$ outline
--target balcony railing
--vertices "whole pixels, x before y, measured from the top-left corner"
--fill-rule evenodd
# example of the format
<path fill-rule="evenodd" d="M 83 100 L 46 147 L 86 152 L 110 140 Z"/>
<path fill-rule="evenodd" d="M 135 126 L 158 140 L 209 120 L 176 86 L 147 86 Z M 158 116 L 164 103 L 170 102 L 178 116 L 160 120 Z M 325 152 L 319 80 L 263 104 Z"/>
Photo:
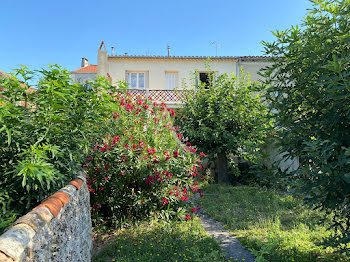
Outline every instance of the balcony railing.
<path fill-rule="evenodd" d="M 133 89 L 129 89 L 127 90 L 123 90 L 123 92 L 125 92 L 130 95 L 133 99 L 144 99 L 148 98 L 153 100 L 153 101 L 169 103 L 181 103 L 185 100 L 186 96 L 190 91 L 186 90 L 145 90 Z"/>

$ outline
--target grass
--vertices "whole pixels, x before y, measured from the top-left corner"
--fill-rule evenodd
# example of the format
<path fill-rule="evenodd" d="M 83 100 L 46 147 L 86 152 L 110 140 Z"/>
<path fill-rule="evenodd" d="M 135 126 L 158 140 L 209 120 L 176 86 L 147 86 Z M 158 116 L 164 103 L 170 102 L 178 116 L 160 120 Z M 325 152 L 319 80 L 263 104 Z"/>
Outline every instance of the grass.
<path fill-rule="evenodd" d="M 327 221 L 320 223 L 321 219 L 326 217 L 321 212 L 312 210 L 304 206 L 301 201 L 290 196 L 285 197 L 273 191 L 247 186 L 238 187 L 215 185 L 210 185 L 205 191 L 204 197 L 199 201 L 203 208 L 214 218 L 219 221 L 250 250 L 257 256 L 257 261 L 283 262 L 292 261 L 299 262 L 322 261 L 332 262 L 341 261 L 350 261 L 344 254 L 332 252 L 337 250 L 322 245 L 322 240 L 332 234 L 327 228 Z"/>
<path fill-rule="evenodd" d="M 93 261 L 155 261 L 175 261 L 227 261 L 222 253 L 218 244 L 214 239 L 208 236 L 204 229 L 200 226 L 198 217 L 192 220 L 169 223 L 161 221 L 144 222 L 137 226 L 127 229 L 118 230 L 116 237 L 104 249 L 93 256 Z"/>

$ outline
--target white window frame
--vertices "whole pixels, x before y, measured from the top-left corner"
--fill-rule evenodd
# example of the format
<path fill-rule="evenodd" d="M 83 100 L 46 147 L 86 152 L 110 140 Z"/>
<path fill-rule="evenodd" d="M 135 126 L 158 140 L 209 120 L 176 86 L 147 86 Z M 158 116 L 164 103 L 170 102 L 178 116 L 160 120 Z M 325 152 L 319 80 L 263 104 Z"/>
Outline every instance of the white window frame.
<path fill-rule="evenodd" d="M 148 89 L 148 71 L 141 71 L 127 70 L 126 73 L 126 79 L 125 79 L 127 83 L 129 88 L 131 89 L 135 89 L 142 90 Z M 136 74 L 136 87 L 132 87 L 131 84 L 131 74 Z M 144 74 L 144 86 L 142 87 L 140 87 L 140 84 L 139 80 L 140 74 Z"/>

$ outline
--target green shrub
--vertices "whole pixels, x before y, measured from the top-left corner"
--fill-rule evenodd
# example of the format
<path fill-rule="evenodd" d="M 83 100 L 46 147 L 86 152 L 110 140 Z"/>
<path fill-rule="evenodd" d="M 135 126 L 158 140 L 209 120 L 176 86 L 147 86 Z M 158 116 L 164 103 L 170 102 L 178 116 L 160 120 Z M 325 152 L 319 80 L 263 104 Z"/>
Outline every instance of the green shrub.
<path fill-rule="evenodd" d="M 123 92 L 110 97 L 116 101 L 113 105 L 113 113 L 105 120 L 108 132 L 105 136 L 100 138 L 86 154 L 87 162 L 85 166 L 88 172 L 88 180 L 94 219 L 96 223 L 103 222 L 116 223 L 132 221 L 154 215 L 166 218 L 173 218 L 190 219 L 190 215 L 185 213 L 185 207 L 192 191 L 198 191 L 197 185 L 201 166 L 199 157 L 195 154 L 196 150 L 189 145 L 181 143 L 182 133 L 176 133 L 177 128 L 173 124 L 174 111 L 168 108 L 163 104 L 152 103 L 148 100 L 139 99 L 135 100 Z"/>
<path fill-rule="evenodd" d="M 272 110 L 275 114 L 276 121 L 281 128 L 278 135 L 281 139 L 282 151 L 300 159 L 300 166 L 298 170 L 285 175 L 296 191 L 303 195 L 308 202 L 330 213 L 335 213 L 334 224 L 334 231 L 342 233 L 333 239 L 343 239 L 339 242 L 346 243 L 350 242 L 350 147 L 350 103 L 350 0 L 345 0 L 315 0 L 313 9 L 308 13 L 301 27 L 296 26 L 286 30 L 274 33 L 276 40 L 272 43 L 264 43 L 267 55 L 273 56 L 274 64 L 265 70 L 263 74 L 266 78 L 268 98 Z"/>
<path fill-rule="evenodd" d="M 4 218 L 22 215 L 74 177 L 81 168 L 84 158 L 82 151 L 90 142 L 91 138 L 97 136 L 100 131 L 96 126 L 108 111 L 108 100 L 104 99 L 108 95 L 99 94 L 89 85 L 73 84 L 68 71 L 62 69 L 58 66 L 54 65 L 38 71 L 30 71 L 24 67 L 15 71 L 15 75 L 10 78 L 0 79 L 0 84 L 2 88 L 0 93 L 0 216 Z M 35 78 L 39 79 L 34 93 L 26 92 L 29 86 L 26 81 Z M 28 107 L 23 106 L 25 100 Z"/>
<path fill-rule="evenodd" d="M 248 76 L 241 72 L 240 76 L 229 75 L 224 74 L 214 77 L 214 73 L 211 74 L 210 85 L 199 85 L 191 94 L 187 96 L 183 111 L 183 117 L 178 120 L 185 137 L 195 145 L 204 151 L 209 153 L 212 160 L 216 154 L 216 165 L 218 169 L 218 178 L 219 182 L 227 183 L 229 179 L 227 175 L 227 155 L 231 153 L 242 158 L 249 159 L 252 157 L 265 136 L 270 123 L 267 117 L 267 111 L 259 96 L 259 91 L 256 84 L 251 82 Z"/>

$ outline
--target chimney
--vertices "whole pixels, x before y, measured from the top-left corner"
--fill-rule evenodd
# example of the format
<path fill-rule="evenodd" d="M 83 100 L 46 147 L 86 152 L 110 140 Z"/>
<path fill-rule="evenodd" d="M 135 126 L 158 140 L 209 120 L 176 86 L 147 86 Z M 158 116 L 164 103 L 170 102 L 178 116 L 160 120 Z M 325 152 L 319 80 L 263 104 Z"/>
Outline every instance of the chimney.
<path fill-rule="evenodd" d="M 125 56 L 128 56 L 128 53 L 126 51 Z"/>
<path fill-rule="evenodd" d="M 112 56 L 114 56 L 114 47 L 112 45 L 111 50 Z"/>
<path fill-rule="evenodd" d="M 82 59 L 81 66 L 81 67 L 85 67 L 88 66 L 88 59 L 87 59 L 83 57 Z"/>
<path fill-rule="evenodd" d="M 167 46 L 168 52 L 168 57 L 170 57 L 170 45 Z"/>

